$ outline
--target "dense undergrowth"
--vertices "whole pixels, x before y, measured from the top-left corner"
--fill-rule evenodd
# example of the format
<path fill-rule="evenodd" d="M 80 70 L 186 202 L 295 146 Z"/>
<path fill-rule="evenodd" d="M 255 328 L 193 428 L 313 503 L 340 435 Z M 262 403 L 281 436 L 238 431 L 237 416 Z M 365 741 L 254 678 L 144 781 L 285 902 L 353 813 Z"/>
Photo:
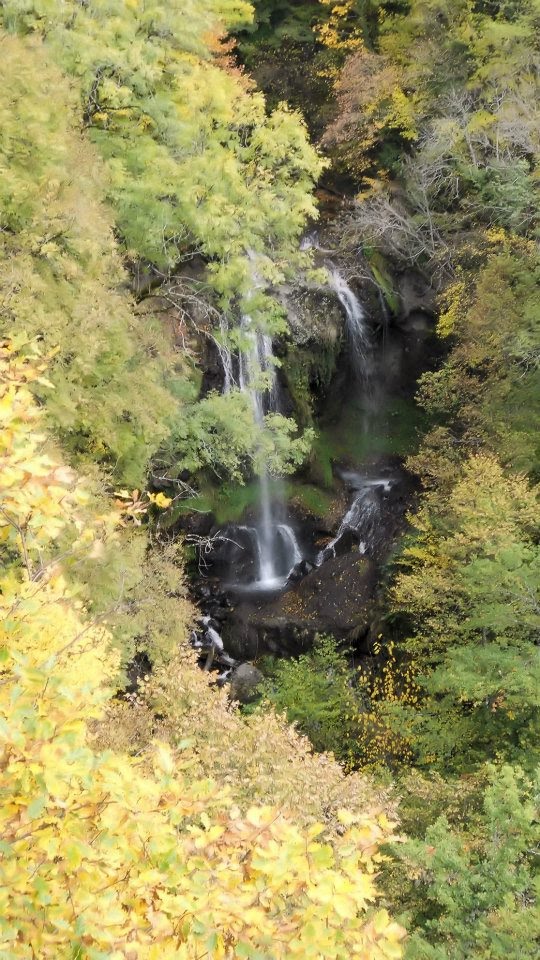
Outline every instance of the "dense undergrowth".
<path fill-rule="evenodd" d="M 254 7 L 232 0 L 178 2 L 6 0 L 0 11 L 1 299 L 2 303 L 0 552 L 1 556 L 0 957 L 72 958 L 343 957 L 438 960 L 540 956 L 538 778 L 539 480 L 538 37 L 540 10 L 536 1 L 348 0 L 338 5 L 263 0 Z M 291 421 L 270 416 L 262 442 L 249 403 L 238 391 L 199 398 L 200 377 L 189 329 L 234 346 L 243 341 L 242 315 L 267 334 L 284 331 L 282 310 L 269 291 L 309 262 L 297 245 L 307 218 L 316 215 L 311 189 L 323 166 L 299 115 L 281 104 L 270 113 L 223 37 L 236 30 L 243 60 L 279 60 L 281 46 L 307 54 L 309 117 L 334 165 L 357 189 L 342 242 L 375 251 L 388 272 L 410 266 L 434 278 L 447 354 L 440 369 L 421 378 L 419 399 L 435 423 L 409 465 L 423 479 L 423 499 L 386 586 L 385 612 L 371 668 L 352 672 L 347 657 L 326 639 L 300 662 L 281 663 L 265 693 L 312 741 L 266 707 L 244 718 L 207 681 L 185 643 L 194 613 L 186 595 L 181 546 L 160 542 L 156 520 L 202 476 L 245 479 L 261 458 L 277 473 L 295 470 L 311 442 Z M 113 698 L 136 652 L 149 654 L 155 672 L 129 700 Z"/>

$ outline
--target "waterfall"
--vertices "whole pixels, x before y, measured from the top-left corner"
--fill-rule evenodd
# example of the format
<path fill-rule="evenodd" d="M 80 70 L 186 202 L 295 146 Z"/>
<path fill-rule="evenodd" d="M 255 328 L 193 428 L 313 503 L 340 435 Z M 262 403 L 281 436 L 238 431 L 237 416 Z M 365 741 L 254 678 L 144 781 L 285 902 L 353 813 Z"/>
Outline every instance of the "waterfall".
<path fill-rule="evenodd" d="M 258 577 L 251 586 L 255 589 L 274 589 L 284 585 L 296 564 L 301 561 L 302 555 L 293 530 L 290 526 L 282 522 L 283 502 L 276 503 L 271 491 L 270 476 L 267 466 L 262 464 L 259 473 L 260 507 L 259 521 L 253 528 L 257 545 L 258 567 Z M 250 395 L 256 425 L 262 433 L 265 429 L 265 412 L 278 410 L 279 399 L 271 336 L 251 329 L 252 322 L 250 316 L 243 316 L 242 327 L 247 343 L 239 358 L 239 388 Z M 258 382 L 263 374 L 264 382 Z"/>
<path fill-rule="evenodd" d="M 259 516 L 251 525 L 236 528 L 246 534 L 245 546 L 235 545 L 249 560 L 248 568 L 240 568 L 235 587 L 240 589 L 271 590 L 285 586 L 293 570 L 304 559 L 294 531 L 286 521 L 284 496 L 272 480 L 267 466 L 264 462 L 259 468 Z M 271 337 L 256 328 L 252 317 L 246 314 L 241 318 L 242 344 L 235 364 L 227 347 L 228 327 L 225 318 L 221 324 L 221 340 L 223 344 L 220 354 L 224 372 L 224 392 L 235 386 L 249 396 L 257 429 L 263 434 L 266 429 L 265 414 L 279 411 L 279 395 Z M 343 309 L 354 371 L 364 392 L 368 381 L 372 356 L 372 343 L 362 304 L 336 265 L 327 260 L 328 282 Z M 380 501 L 367 482 L 355 498 L 342 522 L 335 538 L 319 555 L 317 564 L 336 554 L 336 545 L 348 529 L 357 535 L 363 550 L 369 551 L 380 512 Z M 331 252 L 320 248 L 317 234 L 304 238 L 302 249 L 316 248 L 326 255 Z M 231 570 L 238 569 L 239 559 L 231 556 Z M 256 287 L 258 280 L 254 265 L 253 279 Z M 254 560 L 255 576 L 250 558 Z M 250 259 L 256 263 L 255 254 Z"/>
<path fill-rule="evenodd" d="M 278 534 L 283 540 L 286 545 L 289 549 L 292 560 L 292 564 L 291 569 L 302 561 L 303 557 L 296 539 L 294 532 L 290 526 L 282 523 L 278 525 Z"/>
<path fill-rule="evenodd" d="M 359 551 L 363 554 L 372 552 L 376 546 L 376 537 L 380 524 L 382 512 L 382 505 L 381 494 L 389 491 L 393 482 L 387 478 L 366 479 L 355 476 L 354 480 L 358 489 L 356 495 L 341 522 L 336 535 L 330 543 L 320 552 L 316 560 L 316 565 L 320 566 L 325 561 L 336 556 L 336 547 L 344 535 L 348 532 L 352 532 L 359 543 Z"/>
<path fill-rule="evenodd" d="M 351 345 L 354 370 L 358 378 L 365 381 L 369 377 L 370 367 L 370 355 L 372 346 L 369 327 L 366 321 L 363 307 L 358 298 L 338 268 L 328 259 L 325 264 L 327 269 L 329 284 L 334 291 L 345 313 L 347 334 Z M 304 236 L 300 245 L 300 251 L 316 250 L 323 254 L 328 254 L 332 252 L 320 246 L 318 234 L 315 230 Z"/>
<path fill-rule="evenodd" d="M 366 380 L 369 374 L 369 363 L 371 347 L 371 340 L 368 326 L 366 322 L 364 310 L 356 295 L 337 268 L 329 265 L 329 282 L 345 312 L 347 334 L 351 345 L 353 364 L 354 370 L 360 380 Z"/>
<path fill-rule="evenodd" d="M 279 579 L 278 571 L 276 565 L 275 537 L 277 529 L 272 513 L 269 476 L 267 468 L 263 466 L 259 474 L 261 510 L 259 537 L 259 559 L 260 563 L 259 580 L 262 585 L 266 584 L 270 586 Z"/>
<path fill-rule="evenodd" d="M 233 360 L 231 351 L 228 345 L 228 338 L 229 328 L 228 321 L 225 315 L 221 315 L 220 320 L 220 328 L 221 340 L 215 340 L 223 369 L 224 380 L 223 385 L 223 393 L 229 393 L 234 385 L 233 368 Z"/>

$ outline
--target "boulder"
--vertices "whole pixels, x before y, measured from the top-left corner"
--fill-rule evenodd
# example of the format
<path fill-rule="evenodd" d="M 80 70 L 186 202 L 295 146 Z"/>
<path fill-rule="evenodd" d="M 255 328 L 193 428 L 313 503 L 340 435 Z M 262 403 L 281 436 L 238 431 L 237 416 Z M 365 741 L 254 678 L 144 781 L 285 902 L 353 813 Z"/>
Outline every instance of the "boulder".
<path fill-rule="evenodd" d="M 317 634 L 331 634 L 339 639 L 359 641 L 367 634 L 373 613 L 373 600 L 377 579 L 377 566 L 355 550 L 345 555 L 328 560 L 285 593 L 275 597 L 243 600 L 236 607 L 227 624 L 224 636 L 226 649 L 238 659 L 253 659 L 265 653 L 281 656 L 295 656 L 310 649 Z"/>
<path fill-rule="evenodd" d="M 252 664 L 244 662 L 233 671 L 230 682 L 230 699 L 245 704 L 253 703 L 257 698 L 257 691 L 259 686 L 264 679 L 263 674 L 255 667 Z"/>

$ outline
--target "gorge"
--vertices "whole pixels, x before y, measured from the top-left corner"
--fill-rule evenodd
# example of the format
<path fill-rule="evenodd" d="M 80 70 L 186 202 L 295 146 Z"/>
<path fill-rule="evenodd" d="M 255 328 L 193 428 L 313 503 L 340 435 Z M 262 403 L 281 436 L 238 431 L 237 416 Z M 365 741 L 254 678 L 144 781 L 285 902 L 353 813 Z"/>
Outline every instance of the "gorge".
<path fill-rule="evenodd" d="M 540 445 L 540 191 L 540 0 L 2 0 L 0 18 L 0 959 L 14 960 L 540 960 Z"/>
<path fill-rule="evenodd" d="M 403 457 L 413 450 L 416 423 L 422 419 L 413 404 L 417 377 L 434 359 L 429 290 L 424 303 L 401 304 L 393 320 L 365 260 L 339 267 L 313 230 L 302 243 L 302 249 L 314 250 L 323 278 L 310 294 L 320 301 L 321 323 L 335 326 L 338 345 L 335 370 L 324 397 L 314 398 L 319 409 L 316 428 L 320 435 L 344 435 L 338 451 L 329 450 L 326 481 L 303 475 L 288 480 L 271 476 L 263 463 L 254 487 L 255 499 L 240 518 L 221 527 L 210 516 L 207 526 L 210 549 L 204 548 L 204 564 L 199 557 L 194 592 L 205 616 L 224 640 L 226 657 L 216 656 L 216 669 L 233 655 L 236 664 L 268 654 L 287 656 L 308 649 L 316 636 L 328 632 L 346 642 L 353 637 L 357 650 L 369 652 L 376 615 L 375 599 L 383 568 L 405 527 L 405 512 L 412 507 L 415 482 L 403 467 Z M 249 395 L 258 429 L 264 432 L 267 412 L 281 413 L 291 401 L 281 367 L 287 365 L 287 354 L 281 361 L 274 356 L 271 336 L 251 330 L 252 318 L 244 316 L 245 346 L 236 356 L 220 347 L 224 392 L 234 384 Z M 314 514 L 302 501 L 302 489 L 307 479 L 312 494 L 327 503 L 327 513 Z M 205 628 L 193 641 L 204 650 L 215 642 Z M 370 308 L 364 308 L 360 300 L 362 289 Z M 421 290 L 424 281 L 416 277 L 416 286 Z M 353 275 L 350 282 L 345 279 L 345 270 Z M 368 280 L 354 279 L 354 271 Z M 309 314 L 301 321 L 309 328 Z M 410 439 L 403 440 L 403 427 Z"/>

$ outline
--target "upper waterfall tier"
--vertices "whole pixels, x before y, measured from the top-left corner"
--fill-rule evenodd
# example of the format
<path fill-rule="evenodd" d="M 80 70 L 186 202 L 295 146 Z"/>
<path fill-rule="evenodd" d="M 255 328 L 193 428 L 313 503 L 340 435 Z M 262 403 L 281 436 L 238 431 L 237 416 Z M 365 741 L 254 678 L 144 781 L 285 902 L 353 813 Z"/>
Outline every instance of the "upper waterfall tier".
<path fill-rule="evenodd" d="M 358 378 L 366 381 L 370 372 L 371 338 L 369 326 L 367 322 L 364 309 L 358 298 L 338 269 L 330 264 L 328 269 L 330 284 L 343 308 L 345 315 L 347 335 L 351 346 L 352 364 Z"/>

